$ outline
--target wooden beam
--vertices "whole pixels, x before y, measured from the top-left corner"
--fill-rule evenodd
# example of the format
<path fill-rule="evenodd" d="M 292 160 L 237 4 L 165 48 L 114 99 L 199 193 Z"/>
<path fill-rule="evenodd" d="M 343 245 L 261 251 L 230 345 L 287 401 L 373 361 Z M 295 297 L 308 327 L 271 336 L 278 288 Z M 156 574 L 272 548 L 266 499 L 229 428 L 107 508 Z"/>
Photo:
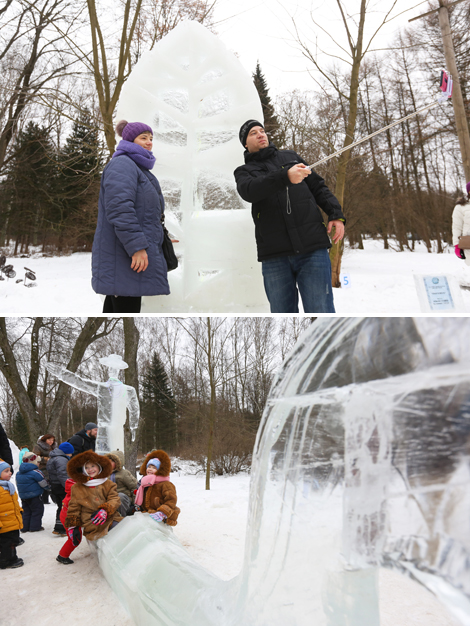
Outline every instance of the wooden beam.
<path fill-rule="evenodd" d="M 410 22 L 420 19 L 424 17 L 432 14 L 438 11 L 441 7 L 440 5 L 439 7 L 426 13 L 410 19 L 407 21 Z M 463 0 L 456 0 L 450 4 L 443 5 L 448 8 L 459 3 L 465 1 Z"/>

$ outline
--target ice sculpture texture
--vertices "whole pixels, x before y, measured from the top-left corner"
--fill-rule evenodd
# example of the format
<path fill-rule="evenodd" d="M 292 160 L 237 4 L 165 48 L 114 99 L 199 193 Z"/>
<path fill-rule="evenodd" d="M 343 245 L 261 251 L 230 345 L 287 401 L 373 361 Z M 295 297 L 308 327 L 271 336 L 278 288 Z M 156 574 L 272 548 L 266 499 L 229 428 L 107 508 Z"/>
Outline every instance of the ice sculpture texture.
<path fill-rule="evenodd" d="M 269 312 L 262 282 L 260 265 L 257 261 L 253 225 L 249 207 L 237 194 L 233 174 L 234 169 L 243 163 L 243 149 L 238 139 L 239 128 L 248 118 L 263 119 L 260 101 L 252 80 L 233 53 L 229 52 L 218 38 L 197 22 L 187 21 L 180 24 L 139 60 L 123 88 L 115 118 L 148 123 L 154 130 L 154 153 L 157 160 L 153 171 L 160 181 L 166 204 L 166 223 L 169 230 L 181 242 L 174 247 L 180 259 L 180 267 L 169 274 L 171 296 L 143 297 L 142 312 Z"/>
<path fill-rule="evenodd" d="M 109 367 L 109 378 L 107 382 L 93 381 L 82 377 L 68 370 L 63 366 L 50 363 L 46 365 L 47 370 L 62 381 L 76 389 L 95 396 L 98 404 L 97 419 L 98 432 L 96 444 L 96 453 L 103 453 L 118 450 L 124 451 L 124 427 L 126 420 L 126 410 L 129 410 L 129 426 L 134 440 L 140 414 L 140 408 L 136 390 L 132 387 L 121 382 L 118 377 L 120 370 L 129 367 L 119 355 L 112 354 L 99 360 L 101 364 Z"/>
<path fill-rule="evenodd" d="M 378 574 L 380 567 L 393 568 L 428 588 L 464 626 L 470 626 L 470 354 L 469 350 L 470 320 L 463 318 L 386 318 L 324 319 L 317 320 L 299 341 L 276 378 L 259 428 L 253 459 L 249 513 L 244 563 L 241 574 L 227 583 L 216 578 L 193 561 L 169 529 L 155 523 L 144 513 L 124 520 L 114 531 L 97 542 L 100 563 L 108 580 L 138 625 L 232 626 L 245 623 L 251 626 L 380 626 Z"/>

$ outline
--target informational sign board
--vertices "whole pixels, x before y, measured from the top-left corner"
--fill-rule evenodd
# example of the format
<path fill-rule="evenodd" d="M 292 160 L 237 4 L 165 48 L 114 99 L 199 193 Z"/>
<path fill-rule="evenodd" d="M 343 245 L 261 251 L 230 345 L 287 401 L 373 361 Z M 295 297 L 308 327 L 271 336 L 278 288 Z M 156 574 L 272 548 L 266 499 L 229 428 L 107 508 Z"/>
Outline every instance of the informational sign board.
<path fill-rule="evenodd" d="M 414 275 L 415 283 L 422 311 L 428 313 L 450 313 L 465 312 L 465 308 L 459 287 L 454 277 L 442 275 L 437 276 L 429 275 Z"/>

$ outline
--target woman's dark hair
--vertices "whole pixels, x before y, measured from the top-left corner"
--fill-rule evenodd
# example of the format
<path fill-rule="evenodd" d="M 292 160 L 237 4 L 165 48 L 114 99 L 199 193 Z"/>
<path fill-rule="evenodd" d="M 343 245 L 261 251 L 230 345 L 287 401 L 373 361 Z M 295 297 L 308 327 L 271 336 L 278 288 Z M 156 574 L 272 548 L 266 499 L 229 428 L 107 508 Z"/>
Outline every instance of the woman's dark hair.
<path fill-rule="evenodd" d="M 470 194 L 469 192 L 468 196 L 463 196 L 457 199 L 456 204 L 463 205 L 467 204 L 470 198 Z"/>
<path fill-rule="evenodd" d="M 55 436 L 52 434 L 49 433 L 44 435 L 40 438 L 40 442 L 41 441 L 45 443 L 47 439 L 52 438 L 54 439 L 54 444 L 56 439 Z"/>

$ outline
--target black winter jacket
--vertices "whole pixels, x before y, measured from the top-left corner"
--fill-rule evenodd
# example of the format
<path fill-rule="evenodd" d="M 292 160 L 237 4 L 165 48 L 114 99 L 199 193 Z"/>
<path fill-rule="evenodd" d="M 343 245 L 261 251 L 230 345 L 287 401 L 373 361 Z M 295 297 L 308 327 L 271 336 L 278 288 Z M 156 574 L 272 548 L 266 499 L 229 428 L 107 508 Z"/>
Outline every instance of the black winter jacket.
<path fill-rule="evenodd" d="M 69 477 L 67 471 L 67 465 L 70 459 L 63 451 L 56 447 L 51 453 L 48 461 L 47 462 L 47 468 L 50 485 L 62 485 L 65 489 L 65 482 Z"/>
<path fill-rule="evenodd" d="M 96 439 L 93 439 L 87 435 L 85 428 L 71 437 L 68 442 L 72 444 L 74 448 L 73 456 L 74 456 L 82 452 L 90 450 L 95 451 Z"/>
<path fill-rule="evenodd" d="M 245 152 L 245 165 L 238 167 L 234 173 L 238 192 L 245 201 L 252 203 L 252 215 L 255 225 L 255 233 L 259 261 L 278 257 L 309 253 L 318 249 L 331 247 L 326 225 L 319 205 L 327 215 L 329 221 L 344 219 L 340 204 L 319 175 L 313 172 L 298 184 L 291 184 L 288 178 L 288 169 L 297 163 L 308 164 L 293 151 L 287 150 L 279 151 L 271 142 L 268 147 L 254 153 Z"/>

